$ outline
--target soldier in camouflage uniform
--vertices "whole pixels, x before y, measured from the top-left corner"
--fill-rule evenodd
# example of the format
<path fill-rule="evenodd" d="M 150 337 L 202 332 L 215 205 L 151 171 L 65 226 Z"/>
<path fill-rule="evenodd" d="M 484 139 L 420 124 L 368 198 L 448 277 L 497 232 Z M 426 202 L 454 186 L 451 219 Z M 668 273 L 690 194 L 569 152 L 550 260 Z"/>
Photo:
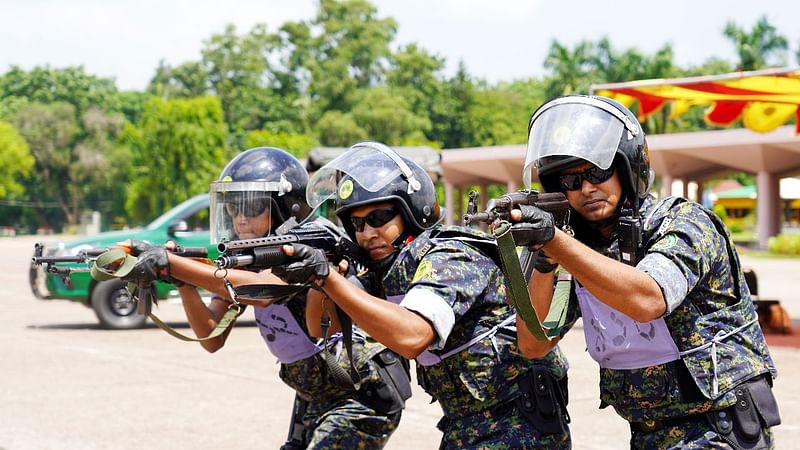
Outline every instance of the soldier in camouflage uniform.
<path fill-rule="evenodd" d="M 397 386 L 410 396 L 410 381 L 402 360 L 384 346 L 368 338 L 355 327 L 353 335 L 353 362 L 360 374 L 361 383 L 358 392 L 346 375 L 351 363 L 342 348 L 341 332 L 334 334 L 327 340 L 317 339 L 326 335 L 321 324 L 323 319 L 333 323 L 330 329 L 338 328 L 337 317 L 321 311 L 322 294 L 306 289 L 288 301 L 250 300 L 260 332 L 269 350 L 280 362 L 280 378 L 296 391 L 295 410 L 288 441 L 282 449 L 378 449 L 383 447 L 398 425 L 404 400 L 397 395 Z M 309 178 L 306 171 L 294 157 L 280 149 L 263 147 L 248 150 L 235 157 L 223 170 L 219 181 L 211 184 L 211 219 L 212 239 L 252 239 L 270 234 L 287 219 L 303 220 L 311 211 L 305 200 L 305 188 Z M 189 324 L 198 336 L 209 336 L 231 305 L 230 296 L 213 266 L 165 252 L 162 247 L 153 247 L 139 255 L 137 265 L 150 264 L 150 273 L 159 273 L 162 279 L 178 285 Z M 258 273 L 229 268 L 225 278 L 235 286 L 253 284 L 286 284 L 268 271 Z M 207 351 L 214 352 L 224 345 L 231 328 L 220 336 L 199 342 Z M 202 287 L 217 294 L 207 306 L 201 300 L 196 287 Z M 386 379 L 389 372 L 395 377 L 390 380 Z"/>
<path fill-rule="evenodd" d="M 532 115 L 525 171 L 526 184 L 530 179 L 529 166 L 535 165 L 544 190 L 565 192 L 571 206 L 574 237 L 552 227 L 552 215 L 534 207 L 522 207 L 516 218 L 536 225 L 522 243 L 540 250 L 537 267 L 529 285 L 533 303 L 540 315 L 548 309 L 553 295 L 554 269 L 560 264 L 572 277 L 570 324 L 582 315 L 587 350 L 600 366 L 601 408 L 610 405 L 631 425 L 631 448 L 643 449 L 666 448 L 773 448 L 771 427 L 780 423 L 777 407 L 771 388 L 776 372 L 756 316 L 735 249 L 720 219 L 703 206 L 675 196 L 656 202 L 648 195 L 652 177 L 644 132 L 633 114 L 620 104 L 604 97 L 567 96 L 546 103 Z M 522 331 L 520 335 L 522 349 L 532 358 L 546 352 L 555 342 L 536 341 L 530 333 Z"/>
<path fill-rule="evenodd" d="M 323 252 L 301 245 L 285 246 L 294 261 L 274 272 L 288 281 L 299 282 L 314 279 L 322 291 L 377 340 L 408 359 L 416 359 L 418 383 L 441 405 L 444 415 L 437 426 L 443 433 L 441 447 L 463 449 L 570 448 L 566 411 L 566 361 L 557 347 L 538 360 L 529 360 L 522 356 L 516 344 L 515 313 L 508 303 L 504 277 L 498 266 L 496 243 L 481 232 L 461 227 L 438 225 L 439 209 L 432 180 L 419 166 L 380 143 L 366 142 L 358 144 L 314 174 L 308 186 L 308 201 L 313 206 L 331 198 L 336 204 L 336 213 L 348 233 L 370 254 L 369 272 L 364 277 L 368 294 L 355 288 L 336 272 L 329 269 Z"/>

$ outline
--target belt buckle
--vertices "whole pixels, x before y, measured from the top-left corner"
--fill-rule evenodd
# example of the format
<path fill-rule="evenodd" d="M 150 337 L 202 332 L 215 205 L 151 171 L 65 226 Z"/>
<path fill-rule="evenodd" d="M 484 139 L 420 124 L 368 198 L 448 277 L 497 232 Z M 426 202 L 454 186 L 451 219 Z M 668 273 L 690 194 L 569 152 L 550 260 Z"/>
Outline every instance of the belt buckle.
<path fill-rule="evenodd" d="M 657 430 L 663 428 L 662 422 L 659 420 L 651 419 L 640 422 L 640 427 L 643 432 L 652 432 Z"/>

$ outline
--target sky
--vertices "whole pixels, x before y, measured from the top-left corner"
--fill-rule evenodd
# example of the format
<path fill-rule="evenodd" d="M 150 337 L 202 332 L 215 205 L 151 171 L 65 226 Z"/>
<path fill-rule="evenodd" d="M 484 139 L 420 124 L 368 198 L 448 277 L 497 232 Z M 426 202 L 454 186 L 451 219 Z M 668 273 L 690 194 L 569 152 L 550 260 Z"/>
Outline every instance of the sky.
<path fill-rule="evenodd" d="M 683 67 L 698 65 L 713 56 L 736 62 L 734 46 L 721 34 L 726 22 L 733 21 L 748 32 L 760 17 L 765 16 L 789 42 L 790 49 L 781 65 L 793 67 L 800 65 L 794 55 L 800 46 L 800 29 L 797 25 L 800 9 L 799 0 L 673 0 L 666 2 L 615 0 L 606 1 L 588 0 L 372 0 L 380 17 L 392 17 L 400 24 L 392 49 L 413 42 L 447 60 L 446 73 L 451 75 L 462 60 L 471 75 L 493 82 L 544 76 L 546 72 L 542 65 L 553 39 L 570 48 L 582 40 L 597 41 L 606 35 L 616 50 L 635 48 L 651 56 L 666 43 L 672 44 L 675 63 Z M 257 23 L 266 23 L 269 30 L 275 30 L 284 22 L 310 19 L 317 12 L 315 0 L 62 0 L 0 0 L 0 74 L 13 65 L 29 70 L 36 66 L 64 67 L 82 65 L 89 74 L 114 78 L 119 88 L 125 90 L 144 90 L 161 60 L 170 65 L 199 60 L 204 41 L 214 34 L 222 32 L 227 24 L 234 24 L 239 33 L 246 33 Z"/>

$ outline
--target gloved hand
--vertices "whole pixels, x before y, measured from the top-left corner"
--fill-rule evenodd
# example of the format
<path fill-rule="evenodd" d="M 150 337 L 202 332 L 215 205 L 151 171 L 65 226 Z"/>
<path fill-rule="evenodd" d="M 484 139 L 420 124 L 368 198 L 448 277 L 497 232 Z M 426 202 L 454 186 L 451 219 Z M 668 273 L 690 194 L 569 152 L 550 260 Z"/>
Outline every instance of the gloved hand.
<path fill-rule="evenodd" d="M 326 278 L 329 274 L 329 264 L 324 251 L 302 244 L 291 244 L 294 252 L 292 256 L 287 256 L 287 263 L 272 268 L 272 273 L 288 283 L 303 283 L 315 280 L 321 280 Z"/>
<path fill-rule="evenodd" d="M 558 267 L 558 263 L 553 262 L 542 250 L 532 252 L 533 262 L 533 266 L 535 270 L 541 273 L 549 273 L 554 271 Z"/>
<path fill-rule="evenodd" d="M 529 246 L 545 244 L 553 239 L 555 231 L 553 215 L 537 207 L 528 205 L 520 205 L 520 210 L 522 214 L 522 218 L 518 222 L 513 224 L 511 228 L 511 232 L 515 242 L 519 246 Z"/>
<path fill-rule="evenodd" d="M 156 246 L 152 246 L 137 257 L 137 261 L 130 273 L 121 279 L 130 282 L 147 284 L 152 282 L 158 280 L 178 285 L 182 285 L 183 283 L 171 277 L 169 271 L 169 261 L 167 251 L 162 247 Z"/>
<path fill-rule="evenodd" d="M 130 247 L 131 255 L 137 257 L 145 252 L 150 249 L 154 247 L 153 245 L 145 241 L 139 240 L 130 240 Z"/>

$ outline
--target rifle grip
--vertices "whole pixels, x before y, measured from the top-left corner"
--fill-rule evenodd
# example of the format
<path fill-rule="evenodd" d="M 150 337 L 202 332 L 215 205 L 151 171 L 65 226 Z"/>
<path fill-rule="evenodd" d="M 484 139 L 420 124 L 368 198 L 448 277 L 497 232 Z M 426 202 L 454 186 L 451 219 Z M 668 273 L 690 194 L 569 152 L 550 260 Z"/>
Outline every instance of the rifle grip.
<path fill-rule="evenodd" d="M 253 249 L 254 260 L 252 266 L 269 268 L 280 265 L 286 262 L 288 258 L 282 249 L 282 245 L 271 247 L 257 247 Z"/>

